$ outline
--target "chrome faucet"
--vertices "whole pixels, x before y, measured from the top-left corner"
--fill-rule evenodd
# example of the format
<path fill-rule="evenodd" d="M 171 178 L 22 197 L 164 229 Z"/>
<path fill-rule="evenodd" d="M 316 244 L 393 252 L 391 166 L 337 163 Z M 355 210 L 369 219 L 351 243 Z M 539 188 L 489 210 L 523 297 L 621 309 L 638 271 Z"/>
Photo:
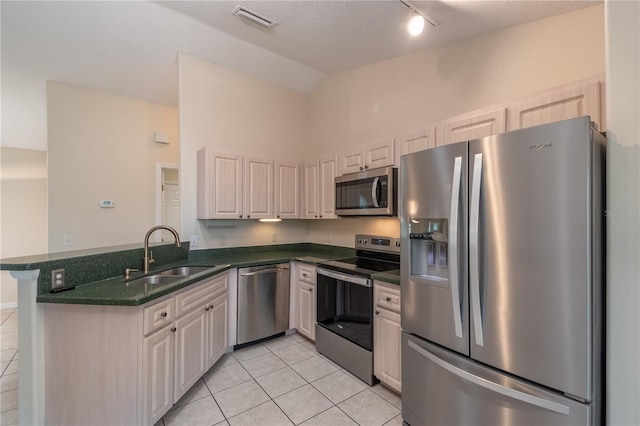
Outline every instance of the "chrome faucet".
<path fill-rule="evenodd" d="M 155 259 L 149 253 L 149 239 L 152 233 L 158 230 L 163 229 L 168 231 L 172 233 L 175 239 L 176 247 L 181 247 L 180 239 L 177 231 L 173 228 L 169 226 L 163 225 L 158 225 L 151 228 L 147 233 L 144 240 L 144 259 L 143 257 L 144 265 L 144 274 L 148 273 L 150 264 L 155 262 Z"/>

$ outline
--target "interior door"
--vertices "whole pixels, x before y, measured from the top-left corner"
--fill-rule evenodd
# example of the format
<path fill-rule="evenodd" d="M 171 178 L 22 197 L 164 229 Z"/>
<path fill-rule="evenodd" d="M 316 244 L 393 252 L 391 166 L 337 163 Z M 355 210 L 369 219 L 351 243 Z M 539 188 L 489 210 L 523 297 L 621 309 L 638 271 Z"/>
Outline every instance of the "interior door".
<path fill-rule="evenodd" d="M 400 171 L 401 209 L 401 253 L 402 329 L 464 354 L 469 355 L 469 338 L 467 266 L 467 143 L 465 142 L 418 152 L 401 157 Z"/>
<path fill-rule="evenodd" d="M 472 319 L 471 356 L 484 363 L 546 386 L 591 401 L 593 394 L 591 365 L 593 361 L 594 329 L 599 324 L 592 316 L 594 304 L 600 293 L 598 277 L 593 277 L 592 244 L 599 237 L 592 232 L 592 200 L 590 173 L 592 167 L 589 119 L 585 117 L 485 138 L 469 142 L 470 182 L 469 269 Z"/>

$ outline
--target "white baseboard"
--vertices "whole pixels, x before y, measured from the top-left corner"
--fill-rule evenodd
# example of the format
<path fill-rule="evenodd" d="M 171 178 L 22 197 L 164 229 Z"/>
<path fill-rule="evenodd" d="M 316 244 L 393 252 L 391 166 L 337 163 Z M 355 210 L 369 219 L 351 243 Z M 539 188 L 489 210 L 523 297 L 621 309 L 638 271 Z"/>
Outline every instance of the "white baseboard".
<path fill-rule="evenodd" d="M 2 309 L 6 309 L 17 308 L 17 302 L 7 302 L 5 303 L 0 303 L 0 310 Z"/>

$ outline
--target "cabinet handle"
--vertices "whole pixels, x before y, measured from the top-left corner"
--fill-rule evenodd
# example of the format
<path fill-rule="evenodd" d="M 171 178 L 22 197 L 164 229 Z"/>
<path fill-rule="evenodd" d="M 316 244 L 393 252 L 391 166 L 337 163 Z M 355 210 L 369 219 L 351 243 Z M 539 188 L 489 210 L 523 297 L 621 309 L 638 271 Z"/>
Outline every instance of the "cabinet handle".
<path fill-rule="evenodd" d="M 301 275 L 305 278 L 308 278 L 308 275 L 305 273 L 304 273 Z"/>
<path fill-rule="evenodd" d="M 214 307 L 214 305 L 212 304 L 208 306 L 210 307 L 208 308 L 213 309 Z"/>
<path fill-rule="evenodd" d="M 172 332 L 176 332 L 177 328 L 175 327 L 173 327 L 169 330 Z"/>
<path fill-rule="evenodd" d="M 359 170 L 362 171 L 363 169 L 362 165 L 361 167 L 360 165 Z"/>
<path fill-rule="evenodd" d="M 320 215 L 319 217 L 322 218 L 324 216 Z"/>
<path fill-rule="evenodd" d="M 248 220 L 250 217 L 250 215 L 247 215 Z"/>
<path fill-rule="evenodd" d="M 210 310 L 210 306 L 209 308 L 208 306 L 204 308 L 205 311 L 209 311 Z"/>
<path fill-rule="evenodd" d="M 365 165 L 364 168 L 367 169 L 370 167 L 367 165 Z"/>
<path fill-rule="evenodd" d="M 392 301 L 391 300 L 391 297 L 387 297 L 384 299 L 388 302 Z"/>
<path fill-rule="evenodd" d="M 317 216 L 319 215 L 314 215 L 315 218 L 319 217 Z"/>
<path fill-rule="evenodd" d="M 167 315 L 167 312 L 163 312 L 159 315 L 162 317 L 167 317 L 168 313 Z"/>
<path fill-rule="evenodd" d="M 277 218 L 280 218 L 280 215 L 277 215 Z"/>
<path fill-rule="evenodd" d="M 242 218 L 244 216 L 240 215 L 239 214 L 239 218 Z"/>
<path fill-rule="evenodd" d="M 376 310 L 375 313 L 377 315 L 381 314 L 380 313 L 380 311 Z"/>

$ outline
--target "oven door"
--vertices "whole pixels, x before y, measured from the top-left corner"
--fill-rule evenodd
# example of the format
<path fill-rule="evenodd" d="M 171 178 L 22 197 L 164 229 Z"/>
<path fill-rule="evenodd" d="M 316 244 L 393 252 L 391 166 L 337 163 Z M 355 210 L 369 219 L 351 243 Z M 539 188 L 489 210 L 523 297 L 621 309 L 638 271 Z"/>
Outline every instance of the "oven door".
<path fill-rule="evenodd" d="M 372 317 L 373 303 L 373 294 L 372 281 L 364 277 L 345 274 L 336 271 L 318 268 L 317 273 L 317 325 L 322 327 L 354 343 L 369 351 L 372 351 L 373 333 Z"/>

